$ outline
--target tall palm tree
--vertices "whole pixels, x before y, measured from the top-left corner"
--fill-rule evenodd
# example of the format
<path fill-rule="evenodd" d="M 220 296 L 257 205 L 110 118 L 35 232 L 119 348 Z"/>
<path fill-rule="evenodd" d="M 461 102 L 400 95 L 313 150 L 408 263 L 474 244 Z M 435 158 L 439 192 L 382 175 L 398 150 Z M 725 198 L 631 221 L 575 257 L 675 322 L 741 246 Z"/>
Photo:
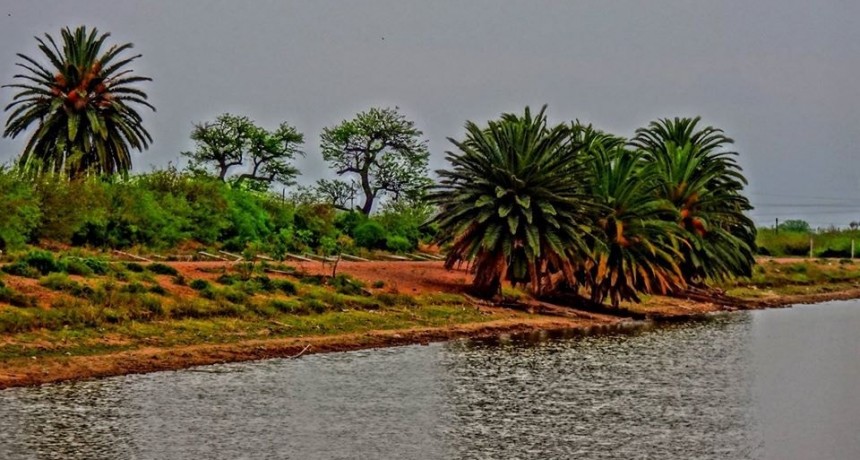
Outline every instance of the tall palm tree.
<path fill-rule="evenodd" d="M 756 230 L 753 221 L 744 213 L 752 208 L 747 198 L 741 194 L 747 181 L 735 159 L 737 153 L 726 149 L 734 141 L 724 135 L 723 131 L 709 126 L 699 129 L 697 125 L 701 118 L 687 118 L 663 119 L 650 123 L 648 127 L 639 129 L 630 145 L 642 149 L 656 180 L 658 196 L 671 202 L 677 210 L 677 222 L 684 230 L 686 242 L 682 270 L 688 283 L 702 283 L 706 278 L 719 279 L 737 276 L 749 276 L 754 264 Z"/>
<path fill-rule="evenodd" d="M 643 167 L 641 152 L 625 150 L 623 139 L 607 136 L 601 136 L 587 144 L 586 153 L 590 159 L 589 192 L 603 207 L 598 217 L 591 258 L 585 260 L 583 273 L 593 301 L 600 302 L 607 298 L 616 308 L 622 300 L 639 301 L 638 292 L 663 294 L 684 287 L 684 279 L 678 262 L 682 256 L 679 246 L 681 229 L 671 221 L 677 214 L 671 203 L 655 196 L 656 182 L 647 177 L 651 170 Z"/>
<path fill-rule="evenodd" d="M 20 158 L 20 165 L 29 171 L 58 173 L 73 177 L 86 173 L 126 173 L 132 165 L 129 149 L 145 150 L 153 139 L 142 125 L 142 118 L 133 106 L 138 105 L 156 110 L 147 100 L 147 95 L 133 85 L 152 79 L 133 75 L 126 67 L 141 56 L 120 57 L 124 52 L 132 48 L 132 44 L 113 45 L 102 53 L 102 48 L 110 33 L 101 34 L 94 28 L 90 31 L 82 25 L 73 31 L 66 27 L 61 31 L 62 49 L 48 33 L 43 39 L 36 37 L 40 50 L 48 62 L 44 64 L 24 54 L 17 54 L 22 61 L 16 64 L 27 72 L 13 76 L 19 82 L 3 86 L 17 89 L 12 102 L 4 110 L 11 111 L 5 127 L 4 137 L 14 137 L 26 131 L 32 125 L 37 125 Z"/>
<path fill-rule="evenodd" d="M 522 116 L 508 113 L 482 128 L 471 122 L 466 123 L 466 139 L 461 142 L 449 138 L 458 151 L 446 153 L 452 169 L 439 171 L 440 183 L 428 197 L 441 208 L 438 217 L 440 243 L 451 245 L 446 262 L 448 268 L 464 261 L 471 263 L 476 273 L 473 284 L 474 293 L 488 298 L 499 292 L 502 280 L 529 284 L 534 292 L 539 293 L 552 282 L 551 274 L 559 272 L 566 281 L 574 283 L 574 264 L 587 250 L 585 236 L 589 230 L 593 205 L 585 195 L 582 181 L 584 166 L 579 157 L 579 151 L 571 141 L 569 129 L 563 125 L 548 127 L 544 107 L 534 117 L 528 107 Z"/>

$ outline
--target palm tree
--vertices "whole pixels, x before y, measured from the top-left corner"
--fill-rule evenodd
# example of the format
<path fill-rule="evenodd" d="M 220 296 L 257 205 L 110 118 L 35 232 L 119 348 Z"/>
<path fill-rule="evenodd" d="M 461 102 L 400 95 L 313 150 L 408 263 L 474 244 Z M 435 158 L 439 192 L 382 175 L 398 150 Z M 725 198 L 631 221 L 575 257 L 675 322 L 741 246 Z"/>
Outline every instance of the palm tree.
<path fill-rule="evenodd" d="M 482 128 L 471 122 L 466 123 L 467 139 L 461 142 L 449 138 L 458 151 L 446 153 L 452 169 L 438 171 L 441 181 L 428 197 L 441 208 L 438 217 L 440 244 L 451 244 L 446 263 L 448 269 L 463 261 L 469 262 L 476 273 L 472 287 L 477 295 L 490 297 L 498 293 L 503 279 L 518 283 L 529 284 L 534 292 L 539 293 L 552 284 L 551 274 L 560 273 L 565 281 L 574 284 L 574 263 L 587 252 L 586 241 L 593 205 L 585 195 L 582 181 L 584 166 L 579 157 L 579 151 L 571 141 L 569 128 L 563 125 L 548 127 L 544 108 L 534 116 L 527 107 L 523 116 L 507 113 Z"/>
<path fill-rule="evenodd" d="M 723 131 L 709 126 L 697 130 L 698 118 L 663 119 L 650 123 L 648 127 L 637 130 L 631 145 L 644 151 L 645 158 L 653 172 L 658 196 L 671 202 L 678 212 L 676 220 L 683 229 L 687 245 L 683 245 L 684 258 L 681 268 L 688 283 L 702 283 L 706 278 L 717 279 L 750 275 L 754 262 L 756 229 L 751 219 L 743 213 L 753 208 L 742 193 L 746 180 L 735 158 L 738 154 L 725 148 L 734 141 L 724 135 Z"/>
<path fill-rule="evenodd" d="M 16 64 L 28 72 L 15 75 L 18 83 L 3 86 L 18 89 L 12 101 L 4 110 L 12 111 L 6 123 L 4 137 L 14 137 L 26 131 L 32 124 L 37 125 L 20 158 L 20 165 L 29 171 L 61 173 L 69 177 L 75 177 L 85 173 L 126 173 L 131 167 L 130 147 L 139 150 L 147 149 L 152 140 L 150 134 L 142 127 L 142 118 L 131 105 L 140 105 L 156 110 L 147 100 L 147 95 L 133 84 L 152 80 L 147 77 L 133 75 L 126 67 L 140 56 L 121 57 L 121 53 L 133 47 L 131 43 L 112 46 L 102 53 L 102 48 L 110 33 L 99 34 L 95 27 L 89 32 L 84 25 L 73 31 L 66 27 L 62 31 L 62 50 L 49 34 L 45 34 L 45 39 L 35 37 L 48 63 L 44 64 L 24 54 L 17 54 L 22 61 Z"/>
<path fill-rule="evenodd" d="M 639 301 L 638 292 L 663 294 L 684 287 L 684 280 L 678 262 L 682 256 L 679 245 L 681 229 L 671 221 L 678 215 L 671 203 L 654 195 L 656 184 L 648 175 L 652 170 L 643 167 L 641 152 L 625 150 L 623 139 L 605 135 L 596 137 L 585 135 L 593 141 L 586 144 L 590 168 L 589 193 L 604 207 L 597 221 L 592 257 L 584 261 L 583 273 L 593 301 L 601 302 L 608 297 L 614 308 L 623 300 Z"/>

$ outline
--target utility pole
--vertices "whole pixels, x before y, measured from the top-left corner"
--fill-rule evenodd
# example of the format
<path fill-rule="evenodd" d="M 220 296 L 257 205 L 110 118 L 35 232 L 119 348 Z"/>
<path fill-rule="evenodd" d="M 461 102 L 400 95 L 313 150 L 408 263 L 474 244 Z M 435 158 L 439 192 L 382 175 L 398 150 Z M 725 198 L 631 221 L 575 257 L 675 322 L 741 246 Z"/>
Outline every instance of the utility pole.
<path fill-rule="evenodd" d="M 775 234 L 779 235 L 778 234 L 779 222 L 778 216 L 775 220 L 775 227 L 774 225 Z"/>

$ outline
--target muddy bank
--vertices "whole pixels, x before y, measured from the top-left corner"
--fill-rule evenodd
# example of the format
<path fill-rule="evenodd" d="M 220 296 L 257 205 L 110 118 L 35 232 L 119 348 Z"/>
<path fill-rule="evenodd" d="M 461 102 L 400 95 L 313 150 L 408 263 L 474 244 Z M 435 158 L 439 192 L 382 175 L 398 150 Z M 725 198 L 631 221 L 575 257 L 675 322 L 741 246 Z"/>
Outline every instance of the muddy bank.
<path fill-rule="evenodd" d="M 123 375 L 182 369 L 202 365 L 300 356 L 306 354 L 334 352 L 436 342 L 467 337 L 484 337 L 507 333 L 520 333 L 559 329 L 584 329 L 617 325 L 631 320 L 620 316 L 598 315 L 572 310 L 564 316 L 539 314 L 524 318 L 515 318 L 434 328 L 416 328 L 401 330 L 371 331 L 364 333 L 245 341 L 227 344 L 197 345 L 167 348 L 146 348 L 92 356 L 41 357 L 34 359 L 18 359 L 0 364 L 0 389 L 66 381 L 72 381 Z M 761 299 L 746 299 L 742 307 L 721 305 L 719 298 L 712 301 L 682 301 L 666 299 L 671 308 L 657 308 L 648 318 L 655 321 L 680 321 L 701 318 L 715 312 L 783 307 L 793 305 L 860 298 L 860 288 L 829 293 L 778 296 Z"/>

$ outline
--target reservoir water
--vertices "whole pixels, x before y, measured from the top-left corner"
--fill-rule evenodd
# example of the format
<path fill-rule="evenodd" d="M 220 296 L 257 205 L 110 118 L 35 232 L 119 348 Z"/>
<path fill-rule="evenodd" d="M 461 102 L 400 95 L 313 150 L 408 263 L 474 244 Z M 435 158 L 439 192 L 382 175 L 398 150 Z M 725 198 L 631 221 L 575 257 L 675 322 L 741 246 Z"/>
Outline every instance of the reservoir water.
<path fill-rule="evenodd" d="M 665 326 L 634 327 L 598 335 L 557 333 L 310 356 L 294 359 L 210 366 L 187 370 L 0 391 L 0 459 L 596 459 L 860 459 L 860 302 L 853 301 L 724 315 L 707 321 Z"/>

